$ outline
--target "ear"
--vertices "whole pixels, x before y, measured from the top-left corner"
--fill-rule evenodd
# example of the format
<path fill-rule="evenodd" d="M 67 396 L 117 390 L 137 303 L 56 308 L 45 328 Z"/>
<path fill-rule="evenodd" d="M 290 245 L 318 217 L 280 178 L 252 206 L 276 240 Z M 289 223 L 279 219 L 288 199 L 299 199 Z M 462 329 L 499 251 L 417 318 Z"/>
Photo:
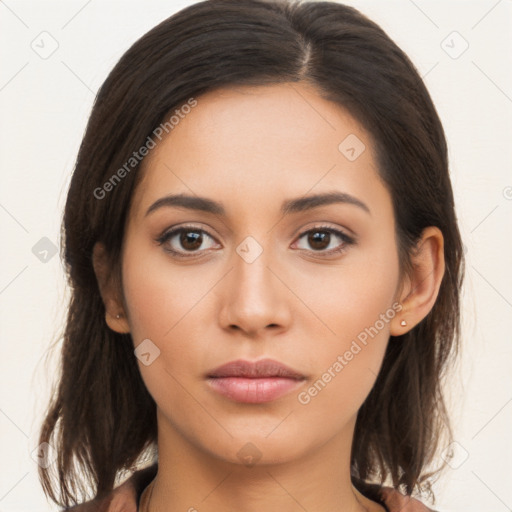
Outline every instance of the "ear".
<path fill-rule="evenodd" d="M 98 242 L 93 246 L 93 266 L 96 276 L 100 293 L 105 307 L 105 320 L 110 329 L 119 333 L 129 333 L 130 329 L 122 302 L 119 296 L 119 292 L 116 288 L 112 278 L 112 272 L 108 260 L 107 253 L 105 247 L 102 243 Z"/>
<path fill-rule="evenodd" d="M 433 225 L 424 229 L 420 240 L 412 257 L 413 275 L 407 276 L 398 299 L 403 308 L 400 313 L 393 318 L 391 325 L 390 334 L 394 336 L 403 335 L 423 320 L 431 310 L 435 303 L 445 270 L 444 249 L 444 239 L 441 230 Z M 404 326 L 399 325 L 404 319 L 408 323 Z"/>

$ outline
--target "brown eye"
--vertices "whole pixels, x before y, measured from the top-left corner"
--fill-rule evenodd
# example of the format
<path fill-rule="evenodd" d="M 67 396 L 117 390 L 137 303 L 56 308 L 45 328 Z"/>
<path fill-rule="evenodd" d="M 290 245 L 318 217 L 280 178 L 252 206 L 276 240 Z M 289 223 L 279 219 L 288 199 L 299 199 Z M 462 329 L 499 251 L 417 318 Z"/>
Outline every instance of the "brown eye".
<path fill-rule="evenodd" d="M 326 226 L 322 226 L 306 231 L 299 236 L 299 240 L 305 239 L 307 247 L 297 247 L 300 249 L 304 249 L 308 251 L 318 253 L 326 256 L 343 252 L 351 245 L 355 244 L 355 240 L 340 230 Z M 338 238 L 338 243 L 335 242 Z"/>
<path fill-rule="evenodd" d="M 189 251 L 193 251 L 198 249 L 201 245 L 203 240 L 202 239 L 202 235 L 197 232 L 193 232 L 188 230 L 180 232 L 179 240 L 182 247 Z"/>
<path fill-rule="evenodd" d="M 159 244 L 164 246 L 164 250 L 178 257 L 194 256 L 201 253 L 203 250 L 212 248 L 213 244 L 207 245 L 208 239 L 215 240 L 207 232 L 201 229 L 190 227 L 180 227 L 166 232 L 156 240 L 160 243 Z"/>
<path fill-rule="evenodd" d="M 308 234 L 308 242 L 313 249 L 318 250 L 324 249 L 329 246 L 330 238 L 330 233 L 323 231 L 313 231 Z"/>

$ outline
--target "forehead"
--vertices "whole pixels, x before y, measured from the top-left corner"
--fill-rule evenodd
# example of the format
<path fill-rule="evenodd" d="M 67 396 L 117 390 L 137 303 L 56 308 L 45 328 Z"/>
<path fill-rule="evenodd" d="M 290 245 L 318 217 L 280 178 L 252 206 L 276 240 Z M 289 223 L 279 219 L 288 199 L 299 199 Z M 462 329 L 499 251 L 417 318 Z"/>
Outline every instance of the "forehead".
<path fill-rule="evenodd" d="M 305 150 L 299 153 L 305 157 L 311 150 L 318 152 L 320 144 L 338 152 L 338 139 L 349 134 L 357 134 L 365 140 L 368 136 L 354 118 L 342 107 L 321 97 L 318 91 L 311 86 L 303 83 L 285 83 L 262 86 L 233 86 L 209 92 L 197 98 L 197 104 L 188 114 L 183 115 L 160 146 L 165 145 L 166 140 L 171 139 L 169 146 L 175 145 L 175 149 L 167 148 L 172 152 L 190 159 L 201 153 L 190 154 L 188 150 L 192 146 L 198 150 L 208 147 L 209 153 L 226 160 L 234 154 L 238 158 L 238 149 L 245 150 L 248 155 L 265 157 L 267 153 L 296 154 L 300 145 Z M 159 155 L 158 147 L 149 158 Z"/>
<path fill-rule="evenodd" d="M 197 106 L 185 109 L 174 126 L 148 154 L 142 164 L 143 179 L 138 188 L 133 205 L 137 208 L 144 207 L 166 193 L 177 192 L 206 196 L 229 197 L 231 202 L 241 201 L 245 204 L 261 205 L 261 199 L 279 191 L 286 196 L 304 195 L 313 187 L 324 190 L 341 189 L 348 193 L 359 195 L 378 177 L 371 138 L 361 125 L 342 107 L 321 97 L 318 91 L 309 85 L 301 83 L 285 83 L 265 86 L 234 86 L 209 92 L 196 98 Z"/>

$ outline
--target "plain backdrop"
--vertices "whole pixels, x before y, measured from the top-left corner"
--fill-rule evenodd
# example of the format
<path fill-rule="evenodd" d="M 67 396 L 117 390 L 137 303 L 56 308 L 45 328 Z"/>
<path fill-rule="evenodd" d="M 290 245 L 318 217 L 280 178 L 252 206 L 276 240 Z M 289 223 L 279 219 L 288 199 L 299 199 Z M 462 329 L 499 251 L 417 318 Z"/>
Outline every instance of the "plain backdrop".
<path fill-rule="evenodd" d="M 60 222 L 70 175 L 95 93 L 117 60 L 136 39 L 167 17 L 193 1 L 25 1 L 7 0 L 0 2 L 0 154 L 1 176 L 0 202 L 1 254 L 0 277 L 1 330 L 0 441 L 0 512 L 59 510 L 42 495 L 34 456 L 43 412 L 46 407 L 59 355 L 58 351 L 46 356 L 50 345 L 58 336 L 63 324 L 67 298 L 63 269 L 58 255 Z M 382 26 L 413 61 L 424 78 L 443 123 L 447 136 L 456 206 L 467 257 L 462 355 L 447 387 L 456 437 L 451 465 L 435 485 L 437 511 L 512 511 L 512 338 L 512 273 L 511 269 L 512 181 L 512 0 L 435 1 L 427 0 L 348 1 Z"/>

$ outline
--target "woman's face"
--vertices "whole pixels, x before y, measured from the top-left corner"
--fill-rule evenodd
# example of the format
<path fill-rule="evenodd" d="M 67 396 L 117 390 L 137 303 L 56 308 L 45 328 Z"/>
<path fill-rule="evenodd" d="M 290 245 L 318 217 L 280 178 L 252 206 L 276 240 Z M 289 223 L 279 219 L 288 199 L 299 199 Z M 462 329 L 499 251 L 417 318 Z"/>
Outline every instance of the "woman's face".
<path fill-rule="evenodd" d="M 258 458 L 260 463 L 293 460 L 335 439 L 350 443 L 356 414 L 376 380 L 390 334 L 391 322 L 401 307 L 396 303 L 399 271 L 391 197 L 377 175 L 376 156 L 368 133 L 342 108 L 320 97 L 313 88 L 298 83 L 267 86 L 230 88 L 205 94 L 144 159 L 144 178 L 136 190 L 126 228 L 122 257 L 123 288 L 127 320 L 135 348 L 144 343 L 136 352 L 141 375 L 158 408 L 159 435 L 169 435 L 221 460 L 236 462 Z M 301 380 L 274 379 L 246 385 L 247 393 L 227 396 L 219 392 L 222 383 L 208 377 L 212 370 L 233 360 L 255 361 L 266 358 L 278 360 L 305 377 Z M 306 201 L 310 197 L 345 193 L 351 201 Z M 288 390 L 279 396 L 252 390 L 259 385 Z M 168 198 L 177 195 L 189 198 L 178 205 Z M 232 389 L 240 380 L 233 378 L 222 382 Z M 215 212 L 198 207 L 215 203 Z M 168 233 L 180 227 L 184 232 Z"/>

